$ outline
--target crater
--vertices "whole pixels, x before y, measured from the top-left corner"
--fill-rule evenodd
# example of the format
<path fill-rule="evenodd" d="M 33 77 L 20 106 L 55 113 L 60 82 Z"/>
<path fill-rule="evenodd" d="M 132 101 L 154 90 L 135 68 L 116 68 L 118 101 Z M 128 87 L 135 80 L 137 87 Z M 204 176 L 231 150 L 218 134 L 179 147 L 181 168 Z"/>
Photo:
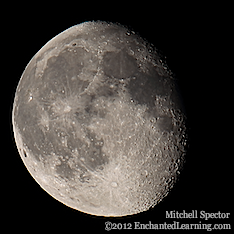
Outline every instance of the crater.
<path fill-rule="evenodd" d="M 111 186 L 115 188 L 118 187 L 118 183 L 113 181 L 112 183 L 111 181 Z"/>
<path fill-rule="evenodd" d="M 25 150 L 23 150 L 23 153 L 24 157 L 27 157 L 27 154 Z"/>

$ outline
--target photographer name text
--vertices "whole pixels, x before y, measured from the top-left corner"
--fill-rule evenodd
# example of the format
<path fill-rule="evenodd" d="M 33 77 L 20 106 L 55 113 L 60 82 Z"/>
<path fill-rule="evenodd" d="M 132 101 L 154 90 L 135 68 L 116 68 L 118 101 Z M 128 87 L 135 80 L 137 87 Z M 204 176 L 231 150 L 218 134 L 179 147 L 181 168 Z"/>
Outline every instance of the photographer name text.
<path fill-rule="evenodd" d="M 198 218 L 206 220 L 213 219 L 225 219 L 229 218 L 230 214 L 231 213 L 223 213 L 219 211 L 214 213 L 206 212 L 203 210 L 202 209 L 199 213 L 197 210 L 192 210 L 191 212 L 187 212 L 184 210 L 181 212 L 179 212 L 174 210 L 172 211 L 166 211 L 166 218 L 179 219 L 196 219 Z"/>

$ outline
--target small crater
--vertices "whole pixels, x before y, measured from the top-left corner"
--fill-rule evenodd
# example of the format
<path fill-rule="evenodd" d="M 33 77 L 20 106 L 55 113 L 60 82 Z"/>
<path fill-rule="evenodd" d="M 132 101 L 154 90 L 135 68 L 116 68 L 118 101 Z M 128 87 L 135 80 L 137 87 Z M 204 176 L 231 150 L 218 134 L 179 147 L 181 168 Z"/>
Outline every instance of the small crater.
<path fill-rule="evenodd" d="M 23 153 L 24 157 L 27 157 L 27 154 L 25 150 L 23 150 Z"/>
<path fill-rule="evenodd" d="M 111 186 L 113 187 L 117 187 L 118 186 L 117 182 L 113 182 L 115 181 L 111 182 Z"/>

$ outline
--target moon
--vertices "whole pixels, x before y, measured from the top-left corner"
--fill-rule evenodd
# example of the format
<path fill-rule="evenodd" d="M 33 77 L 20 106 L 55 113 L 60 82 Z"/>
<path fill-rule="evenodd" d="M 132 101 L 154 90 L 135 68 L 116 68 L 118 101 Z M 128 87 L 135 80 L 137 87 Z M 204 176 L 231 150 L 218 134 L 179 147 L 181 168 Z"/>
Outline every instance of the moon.
<path fill-rule="evenodd" d="M 186 149 L 186 116 L 179 91 L 172 73 L 160 57 L 155 47 L 137 34 L 126 27 L 119 24 L 96 21 L 79 24 L 68 29 L 53 38 L 35 54 L 25 69 L 17 87 L 13 106 L 12 121 L 15 140 L 19 153 L 28 171 L 40 186 L 53 197 L 67 206 L 82 212 L 98 216 L 123 216 L 136 214 L 152 208 L 162 200 L 170 191 L 178 179 L 178 175 L 183 167 Z"/>

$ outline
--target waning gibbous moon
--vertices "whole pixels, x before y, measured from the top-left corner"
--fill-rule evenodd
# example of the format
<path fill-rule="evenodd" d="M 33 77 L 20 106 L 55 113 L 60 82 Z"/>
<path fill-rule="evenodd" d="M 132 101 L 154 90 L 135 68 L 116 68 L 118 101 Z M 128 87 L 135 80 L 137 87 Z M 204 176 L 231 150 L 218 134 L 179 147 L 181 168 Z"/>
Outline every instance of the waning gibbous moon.
<path fill-rule="evenodd" d="M 96 21 L 98 22 L 87 22 L 71 27 L 55 37 L 39 50 L 27 66 L 19 82 L 15 95 L 12 118 L 15 141 L 21 157 L 27 169 L 40 186 L 54 198 L 72 208 L 89 214 L 101 216 L 121 216 L 130 215 L 145 211 L 159 203 L 168 193 L 174 185 L 183 166 L 186 144 L 185 114 L 181 100 L 175 81 L 168 67 L 163 63 L 154 47 L 136 33 L 118 24 Z"/>

